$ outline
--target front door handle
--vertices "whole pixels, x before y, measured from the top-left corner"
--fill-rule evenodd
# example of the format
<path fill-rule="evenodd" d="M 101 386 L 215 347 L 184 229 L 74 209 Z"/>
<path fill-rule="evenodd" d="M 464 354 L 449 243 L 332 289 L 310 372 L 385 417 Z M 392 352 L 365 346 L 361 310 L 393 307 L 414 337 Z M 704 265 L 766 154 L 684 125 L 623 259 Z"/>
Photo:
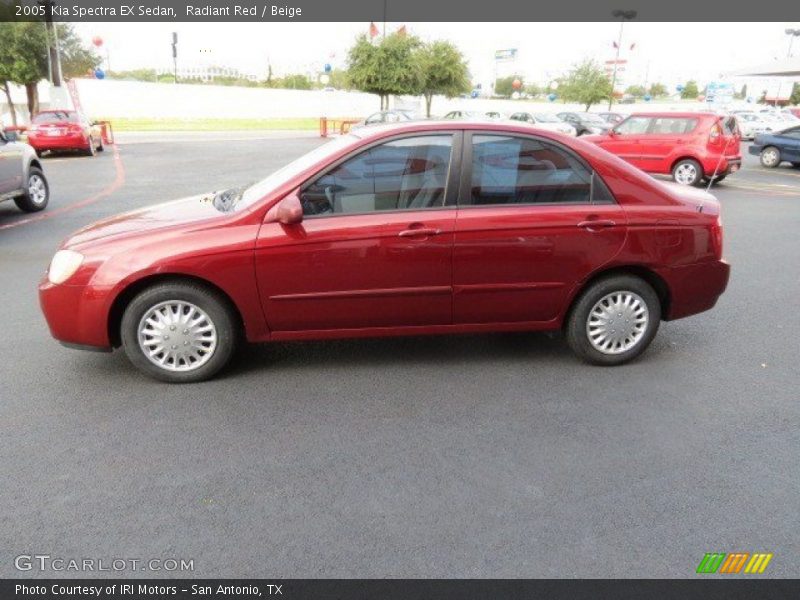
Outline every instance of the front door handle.
<path fill-rule="evenodd" d="M 596 230 L 604 228 L 614 227 L 616 225 L 615 221 L 608 219 L 593 219 L 579 222 L 578 226 L 586 229 L 590 231 Z"/>
<path fill-rule="evenodd" d="M 432 228 L 415 228 L 404 230 L 398 233 L 398 237 L 424 237 L 441 234 L 441 230 Z"/>

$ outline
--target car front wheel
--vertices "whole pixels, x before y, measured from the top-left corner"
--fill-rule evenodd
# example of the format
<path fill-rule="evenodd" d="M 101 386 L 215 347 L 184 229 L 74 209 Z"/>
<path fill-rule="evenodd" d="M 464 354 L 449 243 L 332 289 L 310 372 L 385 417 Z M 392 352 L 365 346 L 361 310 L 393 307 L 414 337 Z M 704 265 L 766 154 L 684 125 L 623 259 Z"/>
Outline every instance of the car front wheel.
<path fill-rule="evenodd" d="M 14 200 L 18 208 L 26 212 L 35 212 L 43 210 L 47 206 L 49 199 L 49 186 L 44 174 L 41 170 L 35 167 L 31 167 L 29 171 L 27 183 L 24 194 Z"/>
<path fill-rule="evenodd" d="M 691 186 L 696 186 L 701 183 L 704 176 L 702 166 L 696 161 L 692 159 L 685 159 L 678 162 L 673 166 L 672 173 L 673 180 L 679 184 Z"/>
<path fill-rule="evenodd" d="M 768 146 L 761 151 L 760 158 L 761 165 L 767 168 L 775 168 L 780 164 L 781 160 L 780 152 L 777 147 Z"/>
<path fill-rule="evenodd" d="M 89 156 L 96 156 L 97 150 L 97 148 L 95 144 L 94 139 L 90 136 L 88 139 L 88 146 L 86 150 L 86 154 Z"/>
<path fill-rule="evenodd" d="M 124 312 L 121 324 L 121 340 L 125 353 L 135 366 L 153 378 L 172 383 L 188 383 L 210 379 L 230 361 L 238 342 L 237 318 L 228 302 L 219 294 L 198 284 L 189 282 L 175 282 L 155 285 L 143 291 L 132 300 Z"/>
<path fill-rule="evenodd" d="M 567 321 L 565 331 L 568 344 L 577 355 L 589 363 L 608 366 L 622 364 L 635 358 L 647 348 L 656 334 L 661 320 L 661 306 L 658 296 L 650 285 L 639 277 L 628 275 L 617 275 L 600 279 L 589 286 L 581 295 L 574 306 Z"/>

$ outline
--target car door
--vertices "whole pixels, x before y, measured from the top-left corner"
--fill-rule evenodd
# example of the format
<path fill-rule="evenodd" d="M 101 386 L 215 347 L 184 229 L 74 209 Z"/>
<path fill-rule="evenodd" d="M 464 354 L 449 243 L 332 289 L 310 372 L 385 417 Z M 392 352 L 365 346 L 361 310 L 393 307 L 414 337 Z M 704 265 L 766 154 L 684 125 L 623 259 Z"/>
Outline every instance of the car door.
<path fill-rule="evenodd" d="M 781 142 L 779 149 L 783 160 L 796 163 L 800 163 L 800 127 L 784 131 L 776 136 Z"/>
<path fill-rule="evenodd" d="M 687 153 L 687 147 L 691 145 L 692 139 L 691 133 L 697 128 L 699 122 L 698 118 L 662 116 L 653 118 L 649 129 L 640 138 L 641 155 L 640 162 L 637 166 L 646 171 L 654 173 L 669 173 L 676 158 Z"/>
<path fill-rule="evenodd" d="M 641 167 L 642 152 L 641 147 L 641 140 L 650 126 L 651 118 L 642 116 L 631 116 L 613 128 L 608 134 L 593 140 L 596 144 L 636 166 Z"/>
<path fill-rule="evenodd" d="M 21 152 L 19 144 L 7 141 L 4 134 L 0 133 L 0 195 L 6 194 L 20 188 L 22 176 Z"/>
<path fill-rule="evenodd" d="M 261 227 L 256 246 L 256 269 L 261 301 L 272 332 L 297 332 L 303 330 L 353 330 L 388 327 L 444 325 L 452 323 L 452 259 L 457 187 L 457 160 L 460 156 L 460 132 L 400 136 L 358 152 L 318 174 L 298 190 L 304 214 L 302 222 L 293 226 L 267 222 Z"/>
<path fill-rule="evenodd" d="M 453 257 L 453 317 L 456 324 L 481 323 L 549 322 L 559 315 L 574 287 L 617 254 L 624 242 L 627 225 L 626 213 L 614 200 L 604 183 L 578 155 L 558 143 L 533 136 L 508 135 L 476 132 L 466 136 Z"/>

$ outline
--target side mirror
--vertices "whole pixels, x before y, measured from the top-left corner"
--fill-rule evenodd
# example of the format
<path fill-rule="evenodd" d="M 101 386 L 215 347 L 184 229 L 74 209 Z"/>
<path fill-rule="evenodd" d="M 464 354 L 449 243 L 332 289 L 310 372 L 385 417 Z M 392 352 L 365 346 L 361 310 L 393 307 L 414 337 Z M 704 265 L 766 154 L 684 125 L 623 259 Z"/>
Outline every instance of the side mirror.
<path fill-rule="evenodd" d="M 286 196 L 270 209 L 266 215 L 265 222 L 278 222 L 285 225 L 291 225 L 299 223 L 303 221 L 303 212 L 299 197 L 295 191 Z"/>

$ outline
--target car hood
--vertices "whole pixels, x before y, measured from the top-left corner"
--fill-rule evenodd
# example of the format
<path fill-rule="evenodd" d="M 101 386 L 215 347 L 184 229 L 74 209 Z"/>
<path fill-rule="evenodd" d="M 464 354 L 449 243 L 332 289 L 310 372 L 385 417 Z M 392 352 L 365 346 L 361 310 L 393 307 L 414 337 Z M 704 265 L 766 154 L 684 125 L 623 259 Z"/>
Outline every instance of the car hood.
<path fill-rule="evenodd" d="M 193 196 L 150 206 L 97 221 L 77 231 L 65 241 L 63 247 L 75 248 L 99 241 L 106 241 L 124 236 L 130 236 L 155 230 L 187 225 L 209 220 L 225 218 L 231 214 L 219 211 L 213 204 L 214 193 Z"/>

